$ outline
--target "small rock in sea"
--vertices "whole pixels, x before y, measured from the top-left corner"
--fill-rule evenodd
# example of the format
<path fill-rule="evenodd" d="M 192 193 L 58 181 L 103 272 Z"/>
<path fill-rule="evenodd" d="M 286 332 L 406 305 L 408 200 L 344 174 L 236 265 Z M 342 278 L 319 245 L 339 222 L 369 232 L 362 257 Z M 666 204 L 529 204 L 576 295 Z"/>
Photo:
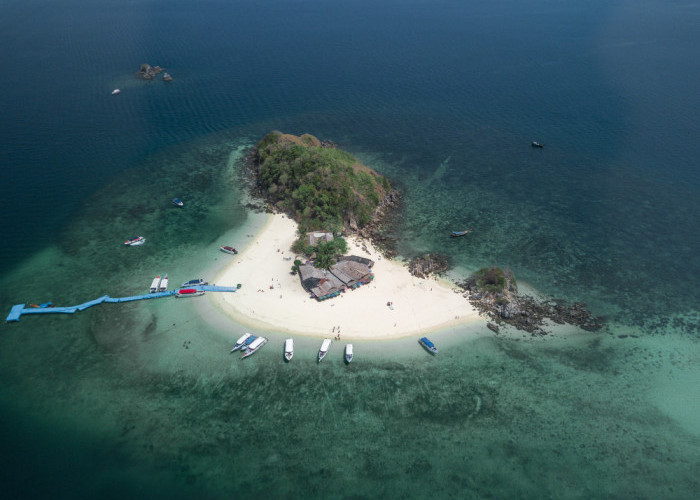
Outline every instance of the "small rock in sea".
<path fill-rule="evenodd" d="M 488 328 L 494 332 L 497 333 L 499 333 L 499 329 L 498 325 L 495 324 L 490 322 L 487 322 L 487 328 Z"/>
<path fill-rule="evenodd" d="M 173 79 L 173 78 L 169 73 L 165 72 L 162 77 L 163 81 L 172 81 Z"/>

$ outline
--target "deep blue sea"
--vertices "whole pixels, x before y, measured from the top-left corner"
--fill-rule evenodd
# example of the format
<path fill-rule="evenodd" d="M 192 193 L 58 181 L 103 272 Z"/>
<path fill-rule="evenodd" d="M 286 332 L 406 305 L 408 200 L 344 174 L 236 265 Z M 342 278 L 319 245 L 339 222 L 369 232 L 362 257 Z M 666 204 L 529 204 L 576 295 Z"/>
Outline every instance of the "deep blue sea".
<path fill-rule="evenodd" d="M 494 336 L 485 327 L 476 341 L 459 341 L 459 330 L 434 334 L 450 346 L 433 360 L 417 349 L 414 340 L 357 344 L 358 362 L 346 367 L 338 358 L 318 367 L 311 359 L 316 340 L 299 340 L 310 355 L 283 366 L 280 353 L 269 348 L 244 365 L 228 356 L 227 348 L 240 329 L 169 301 L 102 306 L 69 317 L 29 317 L 0 327 L 0 484 L 3 498 L 692 498 L 700 488 L 700 221 L 700 1 L 620 0 L 369 1 L 109 0 L 0 0 L 0 311 L 19 303 L 76 304 L 99 296 L 139 293 L 155 274 L 168 272 L 179 282 L 222 267 L 217 245 L 244 242 L 265 220 L 248 203 L 242 167 L 245 150 L 271 129 L 333 140 L 401 187 L 406 200 L 395 232 L 404 258 L 432 250 L 448 254 L 456 278 L 487 265 L 509 266 L 522 284 L 544 295 L 584 303 L 608 320 L 603 332 L 537 340 L 522 335 Z M 142 81 L 135 76 L 142 62 L 165 67 L 175 80 Z M 121 243 L 134 234 L 148 235 L 147 245 L 127 250 Z M 475 231 L 453 242 L 444 235 L 467 226 Z M 170 198 L 184 198 L 187 210 L 173 210 Z"/>

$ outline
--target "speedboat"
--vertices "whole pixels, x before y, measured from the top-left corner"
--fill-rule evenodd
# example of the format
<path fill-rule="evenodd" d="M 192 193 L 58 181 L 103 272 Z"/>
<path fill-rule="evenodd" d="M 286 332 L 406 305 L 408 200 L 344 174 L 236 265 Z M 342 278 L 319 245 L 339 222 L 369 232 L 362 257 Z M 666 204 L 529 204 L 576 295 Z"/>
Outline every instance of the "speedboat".
<path fill-rule="evenodd" d="M 321 347 L 318 354 L 318 362 L 319 362 L 325 357 L 328 352 L 329 348 L 331 344 L 331 340 L 329 339 L 324 339 Z"/>
<path fill-rule="evenodd" d="M 532 147 L 539 148 L 543 148 L 544 146 L 544 145 L 536 141 L 533 141 L 531 144 Z"/>
<path fill-rule="evenodd" d="M 167 276 L 163 277 L 159 284 L 158 291 L 162 292 L 167 290 L 169 282 L 168 276 L 166 275 Z"/>
<path fill-rule="evenodd" d="M 182 284 L 182 287 L 186 287 L 199 286 L 207 285 L 209 283 L 200 278 L 198 279 L 194 279 L 189 281 Z"/>
<path fill-rule="evenodd" d="M 433 354 L 437 354 L 438 350 L 434 344 L 427 337 L 423 337 L 419 339 L 419 343 L 427 350 L 431 353 Z"/>
<path fill-rule="evenodd" d="M 224 246 L 220 247 L 220 250 L 226 253 L 228 253 L 234 255 L 238 253 L 236 249 L 232 247 L 228 246 Z"/>
<path fill-rule="evenodd" d="M 150 288 L 150 293 L 154 293 L 158 292 L 159 286 L 161 281 L 161 277 L 160 276 L 156 276 L 153 280 L 151 285 Z"/>
<path fill-rule="evenodd" d="M 345 360 L 348 364 L 349 363 L 353 360 L 353 345 L 351 344 L 346 344 L 345 349 Z"/>
<path fill-rule="evenodd" d="M 247 339 L 248 340 L 251 336 L 252 338 L 252 334 L 248 333 L 246 333 L 238 339 L 230 352 L 232 353 L 237 350 L 244 346 Z M 254 336 L 253 339 L 255 338 Z"/>
<path fill-rule="evenodd" d="M 184 203 L 178 198 L 174 198 L 172 201 L 173 204 L 178 207 L 183 207 L 184 205 Z"/>
<path fill-rule="evenodd" d="M 121 92 L 120 89 L 114 89 L 111 93 L 111 95 L 116 95 L 120 93 Z"/>
<path fill-rule="evenodd" d="M 137 246 L 142 245 L 146 241 L 145 237 L 141 236 L 135 236 L 125 241 L 124 244 L 128 246 Z"/>
<path fill-rule="evenodd" d="M 285 340 L 284 349 L 284 356 L 286 361 L 290 361 L 292 359 L 293 355 L 293 340 L 294 339 L 290 338 Z"/>
<path fill-rule="evenodd" d="M 245 350 L 242 359 L 243 359 L 253 354 L 259 350 L 262 346 L 266 344 L 268 340 L 264 337 L 257 337 Z"/>
<path fill-rule="evenodd" d="M 205 294 L 205 291 L 192 288 L 183 288 L 176 291 L 175 296 L 179 298 L 182 297 L 191 297 L 203 295 Z"/>
<path fill-rule="evenodd" d="M 253 335 L 252 335 L 246 339 L 243 343 L 240 348 L 241 351 L 245 351 L 249 345 L 257 339 L 257 337 Z"/>
<path fill-rule="evenodd" d="M 452 231 L 452 233 L 450 235 L 451 239 L 452 238 L 463 236 L 467 234 L 472 231 L 471 227 L 470 229 L 458 231 Z"/>

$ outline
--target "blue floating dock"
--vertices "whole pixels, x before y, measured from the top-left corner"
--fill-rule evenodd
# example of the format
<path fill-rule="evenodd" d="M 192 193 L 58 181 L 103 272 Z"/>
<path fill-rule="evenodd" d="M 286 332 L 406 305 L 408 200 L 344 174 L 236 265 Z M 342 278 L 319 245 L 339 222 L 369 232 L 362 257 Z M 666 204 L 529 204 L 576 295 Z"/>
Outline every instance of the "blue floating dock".
<path fill-rule="evenodd" d="M 106 295 L 79 305 L 63 307 L 25 307 L 27 304 L 19 304 L 12 306 L 11 310 L 6 319 L 7 322 L 17 322 L 22 315 L 31 314 L 72 314 L 78 311 L 82 311 L 96 305 L 103 303 L 118 303 L 152 299 L 172 296 L 176 294 L 178 290 L 174 290 L 127 297 L 115 298 Z M 212 292 L 237 292 L 237 287 L 223 287 L 212 285 L 187 287 Z"/>

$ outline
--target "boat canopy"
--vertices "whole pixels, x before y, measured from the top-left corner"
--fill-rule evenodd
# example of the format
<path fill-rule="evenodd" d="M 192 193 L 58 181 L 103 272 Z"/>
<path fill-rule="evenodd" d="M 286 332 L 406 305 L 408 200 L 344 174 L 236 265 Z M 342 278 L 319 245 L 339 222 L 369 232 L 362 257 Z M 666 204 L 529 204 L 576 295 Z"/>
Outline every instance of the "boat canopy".
<path fill-rule="evenodd" d="M 352 355 L 353 353 L 353 345 L 351 344 L 347 344 L 345 350 L 346 354 L 348 355 Z"/>
<path fill-rule="evenodd" d="M 426 337 L 424 337 L 420 339 L 422 343 L 429 347 L 435 347 L 433 343 Z"/>
<path fill-rule="evenodd" d="M 329 349 L 331 342 L 331 340 L 329 339 L 324 339 L 321 347 L 321 351 L 326 351 Z"/>
<path fill-rule="evenodd" d="M 285 352 L 289 352 L 293 350 L 293 339 L 290 338 L 285 340 Z"/>

